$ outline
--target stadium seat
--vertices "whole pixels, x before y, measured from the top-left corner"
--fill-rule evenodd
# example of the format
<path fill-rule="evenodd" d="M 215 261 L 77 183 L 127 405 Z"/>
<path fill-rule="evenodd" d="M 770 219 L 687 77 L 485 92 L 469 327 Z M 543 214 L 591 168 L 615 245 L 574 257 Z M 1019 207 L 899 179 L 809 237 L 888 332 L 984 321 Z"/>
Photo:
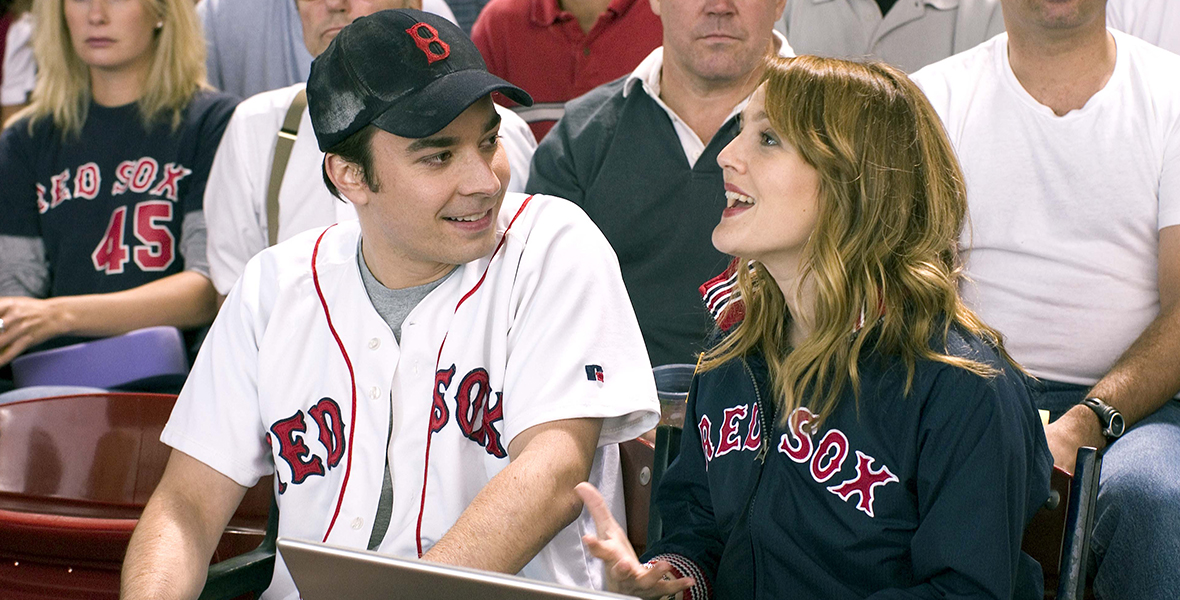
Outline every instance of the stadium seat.
<path fill-rule="evenodd" d="M 177 389 L 187 375 L 189 367 L 184 339 L 180 331 L 173 327 L 150 327 L 115 336 L 27 354 L 12 360 L 13 381 L 18 388 L 34 386 L 83 386 L 106 389 L 128 388 L 145 389 L 145 385 L 173 387 Z"/>
<path fill-rule="evenodd" d="M 1092 447 L 1083 447 L 1078 450 L 1074 476 L 1055 466 L 1051 475 L 1051 495 L 1045 505 L 1038 511 L 1025 529 L 1022 549 L 1040 563 L 1045 579 L 1045 599 L 1068 600 L 1083 600 L 1086 596 L 1086 574 L 1101 465 L 1101 454 Z"/>
<path fill-rule="evenodd" d="M 643 437 L 619 444 L 626 520 L 626 527 L 629 540 L 638 556 L 646 550 L 652 492 L 653 472 L 655 453 L 654 445 Z"/>
<path fill-rule="evenodd" d="M 129 538 L 146 503 L 162 474 L 171 451 L 158 438 L 171 412 L 176 396 L 156 394 L 113 393 L 56 397 L 0 405 L 0 599 L 29 600 L 44 598 L 117 599 L 120 573 Z M 231 557 L 256 546 L 262 538 L 272 492 L 269 478 L 250 490 L 221 540 L 213 560 Z"/>
<path fill-rule="evenodd" d="M 268 587 L 273 576 L 275 560 L 279 509 L 272 493 L 271 502 L 265 531 L 260 543 L 253 549 L 211 565 L 207 574 L 205 586 L 197 600 L 228 600 L 252 596 L 257 599 Z"/>

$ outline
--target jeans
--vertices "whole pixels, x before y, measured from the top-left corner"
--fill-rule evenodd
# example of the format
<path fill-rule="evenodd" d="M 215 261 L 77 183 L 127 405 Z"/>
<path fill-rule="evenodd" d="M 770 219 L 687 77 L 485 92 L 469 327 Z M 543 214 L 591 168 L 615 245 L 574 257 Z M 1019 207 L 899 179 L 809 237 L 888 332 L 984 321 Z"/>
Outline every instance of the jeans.
<path fill-rule="evenodd" d="M 1171 399 L 1162 407 L 1127 430 L 1122 437 L 1107 447 L 1103 455 L 1091 548 L 1090 573 L 1094 576 L 1093 587 L 1096 597 L 1102 600 L 1140 599 L 1157 600 L 1180 598 L 1180 402 Z M 1050 419 L 1055 420 L 1084 398 L 1089 387 L 1043 380 L 1032 383 L 1030 392 L 1038 408 L 1050 411 Z"/>

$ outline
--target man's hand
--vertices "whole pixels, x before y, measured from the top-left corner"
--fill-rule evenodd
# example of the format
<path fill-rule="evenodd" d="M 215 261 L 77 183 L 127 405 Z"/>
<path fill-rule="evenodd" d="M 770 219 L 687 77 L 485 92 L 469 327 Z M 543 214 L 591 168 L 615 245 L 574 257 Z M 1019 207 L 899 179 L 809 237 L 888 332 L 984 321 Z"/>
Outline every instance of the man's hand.
<path fill-rule="evenodd" d="M 1095 413 L 1087 406 L 1080 404 L 1073 407 L 1058 419 L 1045 427 L 1046 438 L 1056 466 L 1072 474 L 1074 471 L 1077 452 L 1081 446 L 1090 446 L 1101 450 L 1106 444 L 1101 425 Z"/>
<path fill-rule="evenodd" d="M 640 563 L 625 531 L 613 517 L 602 496 L 594 486 L 586 482 L 581 482 L 575 488 L 595 522 L 596 535 L 583 535 L 583 542 L 592 555 L 605 562 L 608 591 L 649 599 L 675 595 L 696 585 L 691 577 L 673 578 L 671 565 L 663 561 L 657 561 L 650 569 Z"/>
<path fill-rule="evenodd" d="M 1 297 L 0 302 L 0 317 L 3 321 L 3 330 L 0 334 L 0 366 L 7 364 L 29 348 L 64 333 L 63 318 L 53 301 L 26 297 Z"/>

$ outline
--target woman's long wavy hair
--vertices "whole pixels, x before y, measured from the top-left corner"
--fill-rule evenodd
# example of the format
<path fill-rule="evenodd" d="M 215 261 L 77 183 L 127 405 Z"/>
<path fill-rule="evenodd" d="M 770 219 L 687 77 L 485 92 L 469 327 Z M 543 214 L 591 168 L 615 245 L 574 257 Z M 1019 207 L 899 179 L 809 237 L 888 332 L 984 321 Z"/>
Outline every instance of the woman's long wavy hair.
<path fill-rule="evenodd" d="M 807 56 L 790 59 L 771 58 L 765 77 L 766 111 L 773 129 L 795 147 L 819 175 L 817 226 L 805 246 L 801 280 L 810 283 L 816 291 L 813 333 L 796 348 L 789 347 L 790 315 L 781 289 L 762 264 L 738 257 L 738 268 L 737 288 L 746 316 L 718 345 L 704 354 L 699 369 L 703 372 L 758 349 L 765 355 L 779 401 L 779 417 L 785 420 L 791 411 L 804 404 L 816 415 L 816 426 L 833 412 L 846 384 L 859 389 L 858 361 L 867 352 L 901 357 L 907 369 L 906 395 L 911 391 L 916 360 L 938 361 L 991 377 L 997 371 L 981 362 L 936 351 L 930 343 L 938 333 L 944 343 L 953 325 L 982 338 L 1010 362 L 999 333 L 983 323 L 961 300 L 957 288 L 963 276 L 957 244 L 966 213 L 966 191 L 960 167 L 937 114 L 921 92 L 902 72 L 882 63 L 865 64 Z"/>
<path fill-rule="evenodd" d="M 164 25 L 154 32 L 155 46 L 143 93 L 137 101 L 145 127 L 161 119 L 170 118 L 173 129 L 179 127 L 183 110 L 198 89 L 206 86 L 205 43 L 192 0 L 139 0 Z M 91 96 L 89 68 L 74 51 L 65 18 L 62 0 L 38 0 L 33 7 L 36 26 L 33 38 L 33 51 L 39 69 L 30 105 L 17 118 L 28 116 L 30 129 L 39 119 L 50 118 L 63 136 L 78 135 L 86 119 Z"/>

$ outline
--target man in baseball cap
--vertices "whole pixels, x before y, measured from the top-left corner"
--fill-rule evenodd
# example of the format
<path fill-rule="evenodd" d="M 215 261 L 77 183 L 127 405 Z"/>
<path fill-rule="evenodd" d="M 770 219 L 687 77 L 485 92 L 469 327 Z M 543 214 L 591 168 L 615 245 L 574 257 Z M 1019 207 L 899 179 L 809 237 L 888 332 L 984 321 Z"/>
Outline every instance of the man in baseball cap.
<path fill-rule="evenodd" d="M 145 510 L 127 554 L 123 576 L 124 598 L 195 598 L 217 540 L 246 489 L 271 474 L 280 511 L 279 535 L 532 577 L 571 585 L 602 587 L 601 565 L 582 551 L 580 537 L 594 529 L 572 488 L 587 479 L 604 490 L 618 517 L 622 510 L 617 444 L 653 428 L 659 413 L 646 351 L 612 250 L 582 211 L 560 198 L 505 193 L 509 173 L 490 93 L 497 90 L 523 105 L 531 101 L 527 93 L 488 73 L 473 43 L 455 25 L 417 10 L 378 12 L 346 26 L 313 65 L 308 87 L 309 108 L 329 189 L 354 204 L 359 219 L 300 234 L 261 253 L 249 262 L 214 323 L 161 439 L 174 449 L 165 475 Z M 280 556 L 267 598 L 294 598 L 297 593 Z"/>
<path fill-rule="evenodd" d="M 313 63 L 308 85 L 309 106 L 313 124 L 321 150 L 327 151 L 369 124 L 395 135 L 407 138 L 423 138 L 437 133 L 473 104 L 494 91 L 502 92 L 515 102 L 530 106 L 533 100 L 525 91 L 488 72 L 480 53 L 456 26 L 437 16 L 413 10 L 391 10 L 360 19 L 345 29 Z"/>
<path fill-rule="evenodd" d="M 309 229 L 325 227 L 335 222 L 357 218 L 352 204 L 335 199 L 320 179 L 324 153 L 319 149 L 306 103 L 306 79 L 312 62 L 309 57 L 301 83 L 259 94 L 243 101 L 236 110 L 219 145 L 209 173 L 203 200 L 204 215 L 207 223 L 209 274 L 222 302 L 250 259 L 265 248 Z M 300 0 L 296 3 L 302 27 L 304 44 L 311 56 L 321 55 L 344 27 L 358 18 L 388 9 L 423 7 L 428 12 L 444 16 L 449 13 L 425 7 L 446 7 L 444 0 L 348 0 Z M 500 142 L 507 152 L 511 175 L 508 191 L 523 191 L 536 141 L 526 122 L 512 111 L 497 105 L 497 112 L 501 115 Z M 227 4 L 257 4 L 255 0 L 222 0 L 222 13 Z"/>

